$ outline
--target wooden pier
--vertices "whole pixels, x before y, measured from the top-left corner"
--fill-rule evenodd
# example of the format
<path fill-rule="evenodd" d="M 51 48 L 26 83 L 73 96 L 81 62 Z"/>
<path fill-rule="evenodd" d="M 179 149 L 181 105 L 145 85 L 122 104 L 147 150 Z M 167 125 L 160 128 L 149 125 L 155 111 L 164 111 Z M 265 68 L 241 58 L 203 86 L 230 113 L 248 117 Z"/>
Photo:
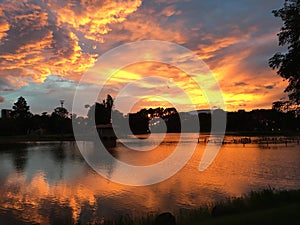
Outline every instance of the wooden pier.
<path fill-rule="evenodd" d="M 280 145 L 278 144 L 287 146 L 290 144 L 295 144 L 300 145 L 300 137 L 236 137 L 228 136 L 230 137 L 225 136 L 224 139 L 219 138 L 215 138 L 207 136 L 202 138 L 199 137 L 197 142 L 200 143 L 212 143 L 220 145 L 229 144 L 243 144 L 244 146 L 247 144 L 256 144 L 264 146 L 275 145 Z"/>

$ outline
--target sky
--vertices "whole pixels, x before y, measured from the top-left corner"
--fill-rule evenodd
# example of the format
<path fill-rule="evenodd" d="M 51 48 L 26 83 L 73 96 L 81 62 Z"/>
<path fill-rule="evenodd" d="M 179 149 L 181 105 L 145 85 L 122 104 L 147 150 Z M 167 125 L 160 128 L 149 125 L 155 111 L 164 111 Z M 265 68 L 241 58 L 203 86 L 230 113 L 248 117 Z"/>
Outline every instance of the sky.
<path fill-rule="evenodd" d="M 204 91 L 191 79 L 204 74 L 190 74 L 175 66 L 160 62 L 140 62 L 125 66 L 113 74 L 107 82 L 100 79 L 101 73 L 92 75 L 98 78 L 79 83 L 83 76 L 91 72 L 101 57 L 118 46 L 136 41 L 151 40 L 167 41 L 187 48 L 207 65 L 216 80 L 223 95 L 227 112 L 241 109 L 250 110 L 260 108 L 271 108 L 272 102 L 282 99 L 287 83 L 268 67 L 268 60 L 274 53 L 284 50 L 278 47 L 277 35 L 282 25 L 281 20 L 273 16 L 272 10 L 283 7 L 283 0 L 229 0 L 225 1 L 219 0 L 204 1 L 200 0 L 78 0 L 0 0 L 0 108 L 11 108 L 19 96 L 24 96 L 33 113 L 50 112 L 59 105 L 59 100 L 64 99 L 66 108 L 71 112 L 76 89 L 80 84 L 80 90 L 85 96 L 85 102 L 76 105 L 74 113 L 85 116 L 87 110 L 84 105 L 93 103 L 95 99 L 88 97 L 101 88 L 99 100 L 105 98 L 106 94 L 111 94 L 113 98 L 126 99 L 115 108 L 123 112 L 137 110 L 144 107 L 174 106 L 174 102 L 186 110 L 195 109 L 205 109 L 209 107 Z M 133 58 L 130 51 L 114 59 L 112 63 Z M 156 56 L 156 51 L 163 51 L 158 47 L 147 53 L 150 58 Z M 184 93 L 192 99 L 193 108 L 185 101 Z M 133 101 L 133 106 L 130 110 L 124 106 Z M 121 92 L 126 86 L 128 91 Z M 203 79 L 201 85 L 207 85 Z"/>

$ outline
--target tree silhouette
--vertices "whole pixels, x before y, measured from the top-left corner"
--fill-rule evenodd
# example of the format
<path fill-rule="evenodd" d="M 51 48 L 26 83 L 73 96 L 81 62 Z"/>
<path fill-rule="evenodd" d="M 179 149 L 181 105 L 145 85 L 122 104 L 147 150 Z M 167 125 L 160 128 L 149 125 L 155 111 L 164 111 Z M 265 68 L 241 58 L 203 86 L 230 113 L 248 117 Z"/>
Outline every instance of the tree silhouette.
<path fill-rule="evenodd" d="M 54 114 L 59 117 L 63 118 L 67 118 L 69 114 L 68 110 L 66 108 L 62 107 L 56 107 L 54 110 L 53 114 Z"/>
<path fill-rule="evenodd" d="M 277 52 L 273 57 L 269 59 L 269 66 L 273 69 L 277 69 L 277 72 L 280 76 L 289 81 L 288 87 L 284 91 L 288 93 L 289 98 L 289 102 L 285 102 L 285 104 L 289 103 L 291 105 L 300 105 L 300 0 L 286 0 L 282 9 L 272 11 L 275 17 L 279 17 L 283 20 L 283 25 L 279 34 L 278 35 L 279 42 L 279 46 L 287 46 L 288 51 L 284 53 Z"/>
<path fill-rule="evenodd" d="M 51 122 L 50 126 L 50 130 L 55 133 L 59 133 L 61 134 L 71 132 L 72 128 L 71 127 L 71 120 L 69 117 L 69 113 L 67 109 L 63 107 L 63 103 L 62 102 L 61 106 L 55 108 L 51 115 L 51 119 L 50 117 Z"/>
<path fill-rule="evenodd" d="M 28 107 L 26 100 L 21 95 L 15 103 L 14 102 L 13 111 L 13 117 L 17 119 L 27 119 L 31 117 L 32 117 L 32 113 L 29 111 L 30 107 L 29 105 Z"/>

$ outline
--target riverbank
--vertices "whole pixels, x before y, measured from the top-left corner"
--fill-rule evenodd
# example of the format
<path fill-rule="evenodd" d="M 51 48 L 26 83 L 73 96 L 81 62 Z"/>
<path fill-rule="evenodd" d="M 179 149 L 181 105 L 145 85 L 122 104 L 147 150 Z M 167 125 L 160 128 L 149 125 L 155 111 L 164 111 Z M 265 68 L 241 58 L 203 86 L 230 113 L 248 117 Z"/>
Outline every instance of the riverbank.
<path fill-rule="evenodd" d="M 181 210 L 175 214 L 177 225 L 217 225 L 221 224 L 226 225 L 258 225 L 262 224 L 267 225 L 291 225 L 298 224 L 300 219 L 299 209 L 300 207 L 300 190 L 279 191 L 272 189 L 267 189 L 260 191 L 252 192 L 240 197 L 230 198 L 225 201 L 210 204 L 191 210 Z M 156 215 L 150 214 L 141 218 L 137 218 L 126 216 L 120 218 L 113 221 L 103 221 L 97 224 L 110 225 L 155 225 L 155 219 Z"/>
<path fill-rule="evenodd" d="M 28 142 L 49 141 L 75 141 L 75 136 L 71 133 L 69 134 L 54 134 L 32 135 L 16 135 L 0 136 L 0 143 L 9 143 L 24 142 Z M 226 132 L 225 136 L 247 137 L 287 137 L 298 138 L 300 137 L 300 133 L 293 132 L 289 133 L 271 132 Z M 209 133 L 200 133 L 199 135 L 203 137 L 204 137 L 211 134 Z M 84 139 L 82 140 L 87 140 L 90 138 L 87 136 L 82 138 Z"/>
<path fill-rule="evenodd" d="M 298 137 L 300 136 L 300 132 L 289 132 L 271 131 L 240 131 L 238 132 L 226 132 L 226 135 L 229 136 L 252 136 L 263 137 L 267 136 L 272 137 L 280 136 L 293 137 Z"/>
<path fill-rule="evenodd" d="M 50 141 L 74 141 L 75 139 L 73 134 L 52 134 L 54 135 L 48 134 L 50 135 L 20 135 L 4 136 L 0 136 L 0 143 L 10 143 L 29 142 Z"/>
<path fill-rule="evenodd" d="M 272 189 L 268 189 L 258 192 L 252 192 L 244 196 L 237 198 L 232 198 L 216 204 L 211 208 L 210 213 L 206 218 L 195 218 L 195 220 L 188 218 L 180 224 L 201 225 L 215 225 L 219 224 L 230 225 L 237 225 L 241 224 L 246 225 L 257 225 L 261 224 L 268 225 L 288 225 L 297 224 L 300 219 L 299 211 L 300 205 L 300 190 L 280 191 L 276 191 Z"/>

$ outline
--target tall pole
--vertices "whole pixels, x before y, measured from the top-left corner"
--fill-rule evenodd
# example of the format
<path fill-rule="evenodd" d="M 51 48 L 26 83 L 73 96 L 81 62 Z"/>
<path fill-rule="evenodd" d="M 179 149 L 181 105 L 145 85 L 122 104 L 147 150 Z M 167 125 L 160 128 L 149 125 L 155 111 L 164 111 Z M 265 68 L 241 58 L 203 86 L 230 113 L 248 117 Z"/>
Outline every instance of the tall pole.
<path fill-rule="evenodd" d="M 60 100 L 61 108 L 63 108 L 64 100 Z"/>

